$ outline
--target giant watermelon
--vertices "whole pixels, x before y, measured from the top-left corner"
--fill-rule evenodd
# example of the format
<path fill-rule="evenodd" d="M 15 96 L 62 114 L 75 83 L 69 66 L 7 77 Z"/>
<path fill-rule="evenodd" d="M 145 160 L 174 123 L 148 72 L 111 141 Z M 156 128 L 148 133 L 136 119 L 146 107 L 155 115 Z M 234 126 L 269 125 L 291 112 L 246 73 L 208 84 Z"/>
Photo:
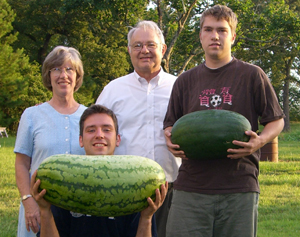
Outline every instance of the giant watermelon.
<path fill-rule="evenodd" d="M 226 110 L 203 110 L 190 113 L 183 116 L 175 122 L 171 132 L 171 140 L 173 144 L 177 144 L 180 146 L 180 150 L 184 151 L 187 158 L 192 159 L 219 159 L 226 158 L 228 154 L 227 149 L 232 148 L 241 148 L 231 143 L 234 140 L 249 142 L 250 137 L 244 134 L 246 130 L 251 130 L 251 126 L 248 120 L 242 115 L 238 113 Z"/>
<path fill-rule="evenodd" d="M 46 189 L 45 199 L 51 203 L 62 208 L 75 212 L 97 216 L 118 216 L 130 214 L 141 211 L 148 206 L 147 197 L 150 197 L 155 200 L 155 190 L 165 183 L 165 175 L 163 170 L 159 164 L 150 159 L 138 156 L 115 155 L 105 156 L 91 156 L 69 155 L 62 154 L 51 156 L 44 160 L 39 166 L 36 179 L 41 179 L 40 190 Z"/>

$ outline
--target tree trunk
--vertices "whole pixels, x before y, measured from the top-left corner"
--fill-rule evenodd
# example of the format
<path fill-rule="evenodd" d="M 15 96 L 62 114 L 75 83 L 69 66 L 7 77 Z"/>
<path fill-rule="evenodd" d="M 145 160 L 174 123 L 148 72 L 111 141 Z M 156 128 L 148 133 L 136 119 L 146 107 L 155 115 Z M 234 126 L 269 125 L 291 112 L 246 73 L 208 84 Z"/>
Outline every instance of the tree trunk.
<path fill-rule="evenodd" d="M 47 50 L 49 45 L 50 39 L 51 41 L 52 34 L 46 34 L 46 36 L 44 42 L 43 47 L 40 47 L 39 51 L 38 49 L 38 62 L 42 65 L 44 60 L 47 55 Z"/>
<path fill-rule="evenodd" d="M 168 72 L 170 71 L 170 59 L 176 42 L 185 25 L 188 18 L 189 17 L 192 10 L 197 2 L 197 0 L 195 0 L 189 4 L 188 7 L 185 6 L 183 1 L 182 0 L 183 7 L 183 11 L 184 12 L 180 13 L 179 18 L 177 22 L 177 30 L 172 37 L 172 38 L 168 45 L 167 50 L 164 56 L 162 62 L 163 60 L 162 65 L 165 71 Z M 158 10 L 158 14 L 161 14 L 161 5 L 160 8 Z M 156 4 L 160 4 L 160 1 L 157 1 Z"/>
<path fill-rule="evenodd" d="M 290 76 L 291 60 L 288 60 L 286 63 L 286 78 L 284 79 L 283 92 L 283 111 L 286 117 L 285 116 L 285 120 L 284 118 L 285 123 L 283 131 L 290 131 L 290 127 L 289 110 L 289 92 Z"/>
<path fill-rule="evenodd" d="M 159 0 L 157 0 L 156 4 L 157 6 L 158 20 L 158 25 L 161 30 L 163 30 L 163 22 L 162 22 L 163 20 L 161 7 L 160 5 L 161 1 Z"/>

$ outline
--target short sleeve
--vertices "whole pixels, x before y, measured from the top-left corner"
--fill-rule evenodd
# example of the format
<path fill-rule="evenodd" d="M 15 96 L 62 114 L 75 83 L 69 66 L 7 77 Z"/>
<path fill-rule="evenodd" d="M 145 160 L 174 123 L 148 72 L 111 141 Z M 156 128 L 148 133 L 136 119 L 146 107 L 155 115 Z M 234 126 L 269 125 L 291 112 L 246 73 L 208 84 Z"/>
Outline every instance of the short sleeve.
<path fill-rule="evenodd" d="M 20 120 L 18 129 L 17 134 L 17 136 L 14 151 L 15 153 L 19 153 L 24 154 L 30 157 L 32 157 L 33 147 L 33 136 L 32 125 L 31 114 L 29 109 L 26 109 L 23 113 Z"/>

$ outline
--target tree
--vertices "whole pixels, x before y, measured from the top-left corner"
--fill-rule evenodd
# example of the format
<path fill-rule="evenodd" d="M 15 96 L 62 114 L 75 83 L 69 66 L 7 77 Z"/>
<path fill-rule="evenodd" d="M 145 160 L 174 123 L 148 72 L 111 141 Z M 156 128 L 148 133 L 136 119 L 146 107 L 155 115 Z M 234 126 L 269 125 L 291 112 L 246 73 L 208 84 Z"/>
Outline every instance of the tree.
<path fill-rule="evenodd" d="M 26 97 L 28 90 L 28 83 L 32 80 L 37 80 L 38 68 L 29 63 L 29 59 L 21 49 L 13 50 L 11 45 L 17 38 L 17 33 L 12 34 L 12 25 L 15 15 L 6 0 L 0 0 L 1 11 L 0 12 L 0 52 L 1 50 L 0 59 L 0 87 L 1 91 L 0 96 L 0 124 L 7 127 L 11 130 L 16 130 L 21 111 L 25 108 L 26 104 L 30 99 L 30 97 Z"/>
<path fill-rule="evenodd" d="M 260 66 L 269 76 L 286 115 L 285 122 L 285 130 L 289 130 L 289 116 L 290 106 L 295 106 L 299 104 L 298 97 L 295 92 L 290 94 L 290 83 L 299 84 L 299 79 L 291 74 L 294 71 L 298 71 L 298 67 L 299 37 L 299 17 L 295 9 L 299 9 L 299 5 L 300 1 L 290 1 L 290 4 L 298 4 L 292 9 L 283 1 L 274 0 L 264 1 L 249 0 L 239 1 L 235 0 L 223 1 L 184 1 L 180 0 L 174 1 L 169 1 L 155 0 L 152 5 L 157 7 L 151 8 L 146 14 L 151 17 L 163 29 L 166 40 L 168 46 L 168 50 L 164 57 L 163 65 L 166 71 L 178 75 L 184 71 L 197 65 L 204 61 L 203 52 L 199 42 L 199 18 L 201 14 L 206 8 L 216 4 L 228 5 L 237 14 L 239 21 L 237 29 L 237 38 L 232 49 L 234 55 L 238 58 Z"/>
<path fill-rule="evenodd" d="M 32 61 L 36 60 L 41 65 L 45 57 L 55 45 L 60 45 L 71 46 L 78 49 L 82 56 L 85 72 L 84 82 L 82 88 L 74 95 L 79 102 L 88 106 L 95 101 L 102 89 L 110 80 L 126 74 L 131 70 L 131 66 L 129 58 L 127 54 L 127 42 L 126 38 L 128 30 L 133 26 L 142 15 L 147 5 L 147 1 L 138 0 L 102 1 L 84 0 L 86 1 L 70 0 L 31 0 L 24 4 L 22 0 L 9 0 L 18 17 L 14 23 L 14 29 L 20 33 L 20 37 L 14 45 L 17 48 L 22 45 Z"/>
<path fill-rule="evenodd" d="M 290 122 L 289 115 L 292 98 L 289 93 L 291 83 L 299 83 L 298 79 L 292 75 L 292 71 L 298 70 L 297 66 L 298 62 L 300 37 L 299 38 L 300 23 L 298 14 L 289 8 L 289 6 L 283 1 L 273 1 L 268 1 L 253 3 L 249 5 L 252 11 L 245 11 L 246 15 L 241 20 L 243 24 L 241 28 L 244 29 L 242 34 L 239 38 L 241 46 L 236 52 L 239 56 L 239 57 L 258 65 L 263 68 L 265 72 L 269 75 L 278 97 L 282 103 L 283 110 L 286 116 L 285 119 L 285 126 L 284 130 L 287 131 L 290 129 Z"/>
<path fill-rule="evenodd" d="M 226 4 L 237 13 L 239 21 L 237 32 L 237 38 L 232 49 L 234 55 L 238 58 L 255 64 L 261 67 L 269 76 L 286 114 L 289 114 L 290 105 L 294 109 L 299 103 L 299 96 L 296 89 L 291 90 L 290 84 L 297 86 L 300 80 L 293 74 L 298 73 L 299 57 L 298 53 L 299 37 L 299 0 L 289 0 L 290 7 L 282 0 L 269 0 L 265 1 L 251 0 L 206 1 L 196 0 L 175 0 L 171 1 L 161 0 L 146 1 L 140 0 L 105 0 L 101 1 L 91 0 L 28 0 L 25 5 L 23 0 L 7 0 L 18 15 L 13 23 L 14 31 L 19 33 L 19 38 L 12 43 L 15 52 L 22 48 L 24 53 L 28 55 L 33 67 L 40 67 L 45 57 L 55 45 L 71 46 L 77 48 L 81 53 L 84 65 L 85 75 L 83 85 L 75 95 L 77 101 L 88 106 L 95 101 L 102 89 L 108 82 L 133 70 L 127 51 L 127 34 L 129 29 L 142 19 L 155 21 L 163 31 L 168 47 L 162 63 L 163 68 L 172 74 L 179 75 L 184 71 L 196 66 L 204 61 L 204 54 L 199 39 L 199 20 L 202 13 L 205 9 L 215 4 Z M 40 83 L 37 78 L 35 82 L 31 77 L 23 86 L 31 85 L 25 94 L 31 100 L 22 100 L 28 104 L 35 101 L 30 90 Z M 45 92 L 41 90 L 38 94 L 39 98 L 46 98 Z"/>
<path fill-rule="evenodd" d="M 184 71 L 193 67 L 203 60 L 203 54 L 204 54 L 199 41 L 199 14 L 203 11 L 203 7 L 207 3 L 204 1 L 191 0 L 185 1 L 179 0 L 171 1 L 157 0 L 155 1 L 151 1 L 153 7 L 148 10 L 145 14 L 145 18 L 157 22 L 164 34 L 165 40 L 168 47 L 162 62 L 164 70 L 172 74 L 179 75 Z"/>

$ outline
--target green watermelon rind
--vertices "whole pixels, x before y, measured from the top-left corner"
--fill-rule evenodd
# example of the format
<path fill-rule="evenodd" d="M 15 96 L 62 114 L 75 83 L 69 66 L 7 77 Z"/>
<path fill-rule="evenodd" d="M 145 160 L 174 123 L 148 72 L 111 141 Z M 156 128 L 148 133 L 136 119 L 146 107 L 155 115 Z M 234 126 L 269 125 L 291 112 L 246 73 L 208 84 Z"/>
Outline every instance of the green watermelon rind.
<path fill-rule="evenodd" d="M 154 201 L 156 196 L 155 190 L 165 183 L 165 173 L 160 165 L 154 161 L 145 157 L 124 155 L 100 156 L 62 155 L 50 156 L 42 162 L 38 168 L 37 177 L 41 182 L 39 190 L 46 189 L 45 200 L 59 207 L 75 212 L 97 216 L 109 217 L 112 216 L 122 216 L 138 212 L 144 209 L 148 206 L 147 197 L 151 197 Z"/>
<path fill-rule="evenodd" d="M 240 147 L 233 144 L 232 141 L 235 140 L 246 142 L 251 138 L 245 134 L 245 131 L 251 130 L 251 125 L 247 118 L 240 114 L 232 111 L 224 110 L 203 110 L 201 111 L 196 111 L 185 115 L 178 119 L 173 126 L 171 133 L 171 140 L 173 144 L 177 144 L 180 146 L 180 150 L 184 151 L 187 158 L 196 160 L 207 159 L 220 159 L 227 158 L 228 153 L 226 149 L 232 148 L 236 149 Z"/>

